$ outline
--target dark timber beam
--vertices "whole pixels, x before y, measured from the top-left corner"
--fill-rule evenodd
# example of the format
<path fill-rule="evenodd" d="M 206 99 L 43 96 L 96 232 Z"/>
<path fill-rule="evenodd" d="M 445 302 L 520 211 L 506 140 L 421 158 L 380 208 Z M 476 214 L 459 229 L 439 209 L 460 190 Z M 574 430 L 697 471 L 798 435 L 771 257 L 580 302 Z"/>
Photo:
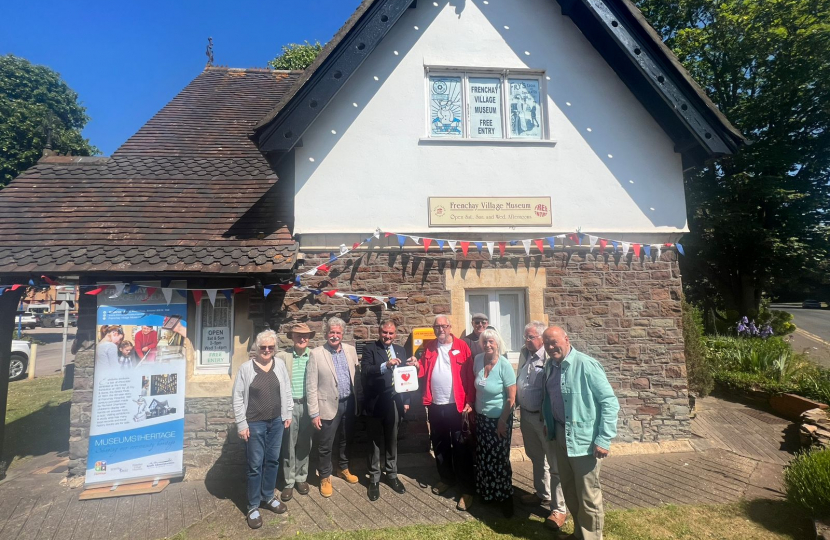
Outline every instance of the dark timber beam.
<path fill-rule="evenodd" d="M 0 297 L 0 417 L 3 421 L 0 425 L 0 481 L 5 477 L 9 463 L 2 457 L 5 453 L 5 419 L 6 415 L 9 384 L 9 375 L 13 334 L 15 327 L 15 317 L 21 297 L 26 290 L 26 286 L 13 291 L 6 289 Z"/>

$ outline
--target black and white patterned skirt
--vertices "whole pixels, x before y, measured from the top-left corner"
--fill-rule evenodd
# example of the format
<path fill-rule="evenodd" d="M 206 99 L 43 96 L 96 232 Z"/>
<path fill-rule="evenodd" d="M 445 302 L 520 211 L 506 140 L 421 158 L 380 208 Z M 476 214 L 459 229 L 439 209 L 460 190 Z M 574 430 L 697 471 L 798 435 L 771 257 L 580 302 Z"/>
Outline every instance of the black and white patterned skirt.
<path fill-rule="evenodd" d="M 498 418 L 490 418 L 480 414 L 476 414 L 476 484 L 477 492 L 485 502 L 502 501 L 511 498 L 513 494 L 512 477 L 512 469 L 510 461 L 510 450 L 512 434 L 513 416 L 511 415 L 507 422 L 507 438 L 502 438 L 497 434 Z"/>

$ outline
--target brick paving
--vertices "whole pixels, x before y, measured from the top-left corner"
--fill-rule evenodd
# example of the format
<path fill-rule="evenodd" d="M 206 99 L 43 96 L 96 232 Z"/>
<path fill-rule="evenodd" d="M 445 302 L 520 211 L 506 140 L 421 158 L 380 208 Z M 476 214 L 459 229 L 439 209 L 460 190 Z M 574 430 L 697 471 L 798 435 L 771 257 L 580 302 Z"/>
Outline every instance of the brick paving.
<path fill-rule="evenodd" d="M 185 530 L 188 538 L 217 538 L 243 534 L 247 537 L 292 536 L 301 531 L 306 533 L 425 524 L 444 524 L 474 519 L 490 520 L 493 508 L 475 504 L 471 513 L 457 512 L 453 498 L 433 495 L 428 488 L 419 487 L 418 480 L 432 485 L 438 478 L 428 455 L 402 457 L 401 475 L 408 492 L 401 497 L 382 484 L 380 501 L 372 503 L 366 497 L 365 478 L 357 485 L 349 485 L 338 479 L 334 479 L 335 496 L 324 500 L 314 488 L 308 496 L 295 496 L 286 514 L 278 516 L 265 511 L 265 524 L 259 531 L 250 531 L 243 520 L 244 486 L 242 470 L 237 477 L 208 475 L 208 480 L 177 482 L 157 494 L 79 502 L 78 490 L 59 485 L 66 472 L 66 458 L 51 455 L 25 462 L 0 484 L 0 538 L 7 540 L 79 540 L 118 539 L 153 540 L 169 537 Z M 780 497 L 781 468 L 794 450 L 790 423 L 770 414 L 740 404 L 709 398 L 698 403 L 699 412 L 692 424 L 694 452 L 613 456 L 604 461 L 602 474 L 603 490 L 608 508 L 641 508 L 667 504 L 717 504 L 758 497 Z M 531 463 L 513 462 L 516 497 L 532 490 Z M 517 507 L 516 519 L 526 519 L 532 514 L 543 518 L 546 510 Z"/>

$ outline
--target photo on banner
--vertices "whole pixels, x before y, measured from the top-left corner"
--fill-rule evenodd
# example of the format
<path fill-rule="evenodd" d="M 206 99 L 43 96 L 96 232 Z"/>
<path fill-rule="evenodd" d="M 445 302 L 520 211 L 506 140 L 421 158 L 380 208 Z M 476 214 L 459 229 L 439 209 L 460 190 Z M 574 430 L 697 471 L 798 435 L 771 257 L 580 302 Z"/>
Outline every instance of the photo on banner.
<path fill-rule="evenodd" d="M 94 382 L 89 447 L 85 485 L 93 485 L 176 477 L 183 475 L 184 387 L 187 358 L 193 354 L 193 347 L 187 336 L 187 300 L 179 294 L 173 294 L 168 305 L 161 288 L 135 287 L 132 293 L 127 290 L 116 296 L 114 287 L 107 287 L 98 297 Z M 187 285 L 180 283 L 170 287 L 182 289 Z M 148 287 L 159 287 L 148 283 Z"/>

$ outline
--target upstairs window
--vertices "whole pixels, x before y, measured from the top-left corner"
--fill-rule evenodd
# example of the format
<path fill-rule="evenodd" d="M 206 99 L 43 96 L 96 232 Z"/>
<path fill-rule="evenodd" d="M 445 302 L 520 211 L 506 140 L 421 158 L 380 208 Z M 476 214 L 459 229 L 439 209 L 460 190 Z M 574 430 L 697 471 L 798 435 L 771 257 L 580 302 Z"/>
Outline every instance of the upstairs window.
<path fill-rule="evenodd" d="M 482 139 L 502 140 L 506 139 L 541 140 L 545 138 L 541 75 L 520 73 L 473 71 L 449 72 L 430 71 L 427 76 L 427 91 L 429 121 L 428 134 L 429 138 Z"/>

